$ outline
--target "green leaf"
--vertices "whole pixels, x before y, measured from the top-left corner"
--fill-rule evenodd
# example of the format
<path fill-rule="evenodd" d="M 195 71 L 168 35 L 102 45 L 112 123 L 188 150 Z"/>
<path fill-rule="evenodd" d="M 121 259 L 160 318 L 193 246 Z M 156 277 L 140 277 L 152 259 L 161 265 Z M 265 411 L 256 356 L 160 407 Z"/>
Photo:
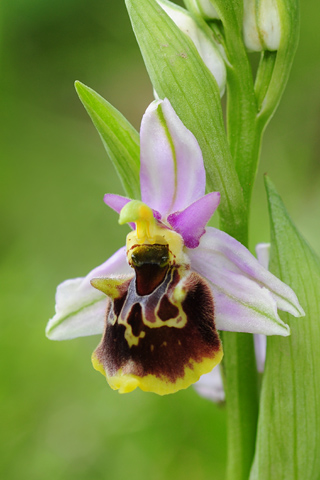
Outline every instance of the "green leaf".
<path fill-rule="evenodd" d="M 162 98 L 167 97 L 178 115 L 187 128 L 196 136 L 202 151 L 207 174 L 207 181 L 209 189 L 219 191 L 221 195 L 221 204 L 219 210 L 223 228 L 241 241 L 246 241 L 245 234 L 241 231 L 243 224 L 243 218 L 246 214 L 242 191 L 240 185 L 231 156 L 224 127 L 219 90 L 214 78 L 202 60 L 190 38 L 182 32 L 154 0 L 125 0 L 136 37 L 138 41 L 149 75 L 157 94 Z"/>
<path fill-rule="evenodd" d="M 266 369 L 263 378 L 256 452 L 250 480 L 318 480 L 320 472 L 320 350 L 319 346 L 320 332 L 320 262 L 318 258 L 296 229 L 286 211 L 282 201 L 270 180 L 266 178 L 266 182 L 271 222 L 271 271 L 292 287 L 306 313 L 306 317 L 296 319 L 287 314 L 281 315 L 283 320 L 291 326 L 291 337 L 268 337 Z"/>
<path fill-rule="evenodd" d="M 77 81 L 75 87 L 80 99 L 88 113 L 101 138 L 105 148 L 119 176 L 127 197 L 140 199 L 140 183 L 139 179 L 140 159 L 139 134 L 121 113 L 92 89 Z"/>

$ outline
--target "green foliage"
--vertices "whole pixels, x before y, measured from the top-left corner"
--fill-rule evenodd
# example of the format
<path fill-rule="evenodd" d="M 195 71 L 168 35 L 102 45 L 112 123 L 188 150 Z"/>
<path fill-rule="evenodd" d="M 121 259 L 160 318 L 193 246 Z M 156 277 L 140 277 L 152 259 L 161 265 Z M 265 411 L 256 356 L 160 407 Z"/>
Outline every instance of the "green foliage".
<path fill-rule="evenodd" d="M 146 107 L 152 99 L 152 93 L 122 1 L 43 2 L 39 0 L 4 0 L 2 7 L 2 33 L 6 41 L 2 41 L 1 110 L 1 234 L 0 238 L 1 328 L 1 456 L 0 477 L 6 480 L 93 480 L 121 480 L 128 475 L 133 480 L 198 480 L 223 479 L 226 456 L 225 411 L 198 397 L 192 389 L 164 398 L 136 392 L 128 396 L 120 396 L 107 388 L 101 376 L 93 371 L 89 357 L 99 339 L 80 339 L 69 342 L 49 342 L 43 335 L 47 319 L 53 315 L 55 287 L 64 279 L 83 275 L 110 256 L 124 241 L 123 227 L 117 225 L 117 216 L 102 203 L 103 194 L 110 191 L 119 192 L 121 186 L 110 162 L 105 162 L 105 154 L 72 88 L 73 79 L 80 78 L 89 85 L 95 83 L 137 127 Z M 320 52 L 319 1 L 302 2 L 302 35 L 290 82 L 281 105 L 268 130 L 263 152 L 260 173 L 268 170 L 277 183 L 297 221 L 314 247 L 319 249 L 320 224 L 315 219 L 320 200 L 318 123 L 319 117 L 319 58 Z M 251 207 L 252 228 L 251 245 L 268 239 L 265 205 L 259 173 Z M 302 318 L 291 321 L 299 325 L 306 321 Z"/>
<path fill-rule="evenodd" d="M 283 320 L 290 325 L 292 335 L 286 338 L 278 337 L 268 337 L 267 360 L 263 381 L 256 453 L 250 480 L 268 480 L 272 479 L 283 480 L 318 480 L 320 468 L 320 354 L 319 346 L 320 330 L 320 263 L 318 258 L 294 226 L 273 184 L 267 177 L 266 182 L 270 213 L 272 241 L 271 248 L 271 271 L 294 289 L 306 313 L 304 318 L 295 319 L 288 314 L 283 314 Z"/>
<path fill-rule="evenodd" d="M 101 138 L 105 148 L 112 161 L 127 195 L 131 198 L 140 198 L 140 192 L 139 169 L 140 165 L 139 154 L 140 150 L 139 145 L 139 134 L 123 115 L 108 102 L 90 88 L 77 81 L 75 85 L 79 97 L 92 120 Z"/>

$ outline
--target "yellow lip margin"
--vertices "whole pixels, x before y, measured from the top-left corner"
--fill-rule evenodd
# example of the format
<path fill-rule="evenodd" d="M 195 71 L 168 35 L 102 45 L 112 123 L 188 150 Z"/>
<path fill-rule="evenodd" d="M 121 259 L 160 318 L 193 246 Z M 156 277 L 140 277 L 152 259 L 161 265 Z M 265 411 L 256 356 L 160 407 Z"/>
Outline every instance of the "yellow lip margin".
<path fill-rule="evenodd" d="M 116 375 L 110 376 L 106 373 L 103 366 L 94 354 L 92 356 L 93 367 L 105 376 L 108 383 L 113 390 L 118 390 L 121 394 L 131 392 L 139 387 L 142 391 L 155 393 L 159 395 L 165 395 L 175 393 L 180 390 L 188 388 L 192 384 L 198 381 L 201 375 L 208 373 L 216 366 L 220 363 L 223 357 L 223 352 L 221 344 L 219 349 L 213 358 L 205 358 L 200 363 L 191 360 L 190 363 L 192 367 L 186 366 L 184 376 L 183 378 L 178 378 L 176 382 L 172 382 L 167 378 L 164 377 L 160 378 L 150 374 L 143 377 L 141 377 L 131 374 L 126 374 L 119 370 Z"/>

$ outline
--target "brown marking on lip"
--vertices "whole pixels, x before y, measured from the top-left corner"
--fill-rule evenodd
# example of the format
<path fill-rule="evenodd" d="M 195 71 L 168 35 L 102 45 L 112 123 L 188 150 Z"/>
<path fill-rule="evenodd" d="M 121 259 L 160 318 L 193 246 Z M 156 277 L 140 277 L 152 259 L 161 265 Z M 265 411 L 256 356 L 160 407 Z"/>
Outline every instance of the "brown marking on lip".
<path fill-rule="evenodd" d="M 139 303 L 135 303 L 132 308 L 128 319 L 128 323 L 132 328 L 132 332 L 135 337 L 139 337 L 140 334 L 143 329 L 144 323 L 143 325 L 142 315 L 142 311 L 141 306 Z"/>
<path fill-rule="evenodd" d="M 160 306 L 158 311 L 158 315 L 162 321 L 166 321 L 172 318 L 176 318 L 177 317 L 179 313 L 179 309 L 174 305 L 170 302 L 167 295 L 164 295 L 162 299 L 161 298 Z"/>
<path fill-rule="evenodd" d="M 141 322 L 141 317 L 138 306 L 131 309 L 129 322 L 132 328 L 133 334 L 137 336 L 144 332 L 144 338 L 140 336 L 138 344 L 129 346 L 125 338 L 126 326 L 117 322 L 113 325 L 107 323 L 104 335 L 95 353 L 100 363 L 102 363 L 108 375 L 113 376 L 121 369 L 122 373 L 136 375 L 142 377 L 150 374 L 160 378 L 165 378 L 169 381 L 175 383 L 177 379 L 185 377 L 185 367 L 193 368 L 192 363 L 214 358 L 221 349 L 219 336 L 215 328 L 214 317 L 214 304 L 211 291 L 206 281 L 193 271 L 188 277 L 186 284 L 187 294 L 182 307 L 187 316 L 187 324 L 182 328 L 169 327 L 165 325 L 157 328 L 151 328 Z M 176 271 L 171 282 L 174 283 Z M 166 344 L 165 348 L 161 347 Z"/>

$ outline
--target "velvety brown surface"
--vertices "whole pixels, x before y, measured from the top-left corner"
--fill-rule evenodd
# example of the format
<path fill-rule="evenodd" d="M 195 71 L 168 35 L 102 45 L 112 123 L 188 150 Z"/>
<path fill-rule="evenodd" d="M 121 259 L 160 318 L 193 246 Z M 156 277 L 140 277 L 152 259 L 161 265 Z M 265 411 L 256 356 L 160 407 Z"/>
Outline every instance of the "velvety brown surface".
<path fill-rule="evenodd" d="M 143 319 L 141 305 L 137 303 L 133 303 L 126 321 L 132 328 L 133 334 L 137 337 L 144 331 L 145 336 L 139 339 L 138 345 L 129 346 L 124 336 L 126 327 L 117 322 L 113 325 L 108 321 L 102 341 L 96 351 L 97 357 L 111 377 L 121 368 L 123 372 L 143 376 L 150 374 L 160 377 L 164 376 L 173 382 L 184 376 L 185 366 L 192 368 L 191 360 L 199 362 L 206 358 L 213 358 L 220 347 L 220 340 L 214 324 L 214 305 L 211 292 L 206 282 L 197 274 L 193 272 L 188 277 L 186 288 L 188 292 L 182 307 L 187 316 L 187 324 L 182 328 L 170 327 L 165 324 L 169 319 L 177 317 L 178 308 L 170 303 L 167 294 L 157 300 L 160 305 L 160 316 L 163 326 L 151 328 L 144 324 Z M 173 267 L 175 271 L 170 270 L 166 273 L 171 276 L 171 283 L 168 291 L 168 295 L 179 280 L 178 269 Z M 114 314 L 119 316 L 119 307 L 124 303 L 125 297 L 114 304 Z M 150 295 L 158 295 L 157 290 Z"/>

